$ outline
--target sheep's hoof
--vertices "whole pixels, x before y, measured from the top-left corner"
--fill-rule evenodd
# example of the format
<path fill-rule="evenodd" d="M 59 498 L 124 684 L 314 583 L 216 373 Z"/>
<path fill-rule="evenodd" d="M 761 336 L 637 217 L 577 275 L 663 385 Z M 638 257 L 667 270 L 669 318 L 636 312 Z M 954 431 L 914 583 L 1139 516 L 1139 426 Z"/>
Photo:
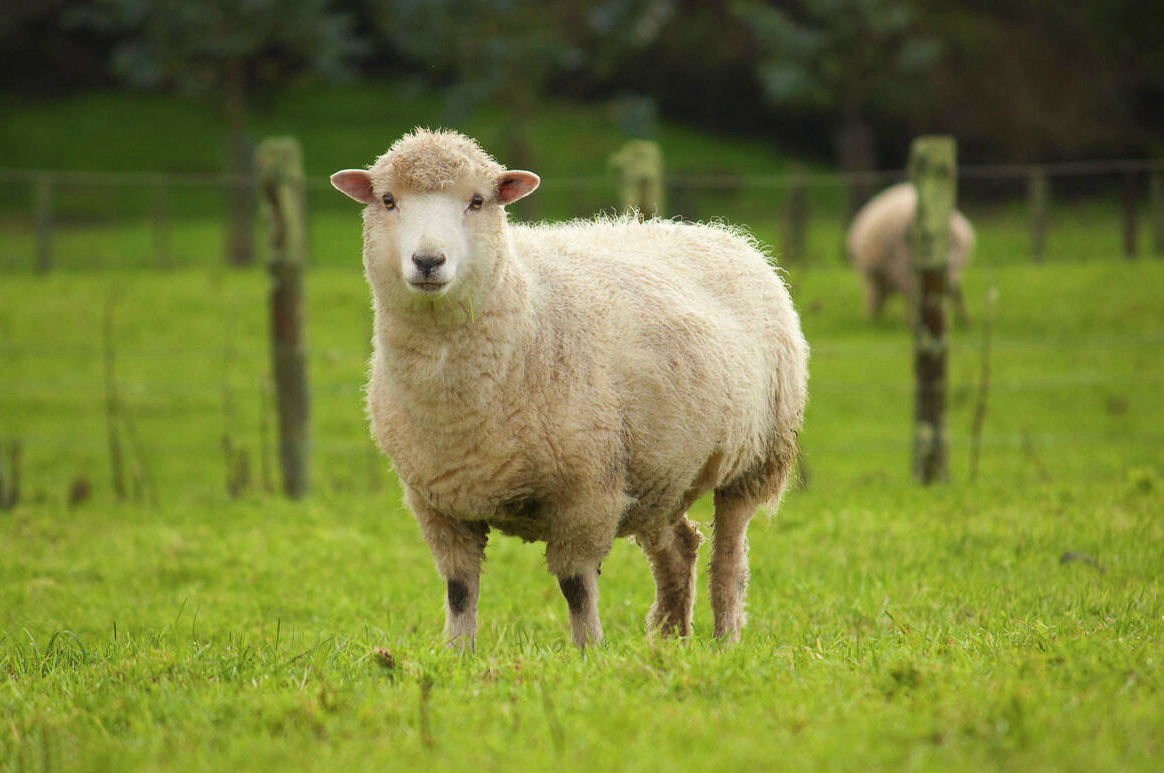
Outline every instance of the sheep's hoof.
<path fill-rule="evenodd" d="M 462 654 L 473 654 L 475 651 L 475 640 L 473 637 L 459 636 L 458 637 L 446 638 L 445 645 L 447 649 L 456 651 Z"/>

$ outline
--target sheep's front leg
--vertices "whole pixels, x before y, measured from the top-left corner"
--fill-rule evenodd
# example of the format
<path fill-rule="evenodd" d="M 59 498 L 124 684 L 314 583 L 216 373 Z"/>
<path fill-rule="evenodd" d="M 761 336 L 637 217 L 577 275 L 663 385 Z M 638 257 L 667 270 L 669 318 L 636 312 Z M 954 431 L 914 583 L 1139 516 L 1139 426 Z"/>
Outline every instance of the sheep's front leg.
<path fill-rule="evenodd" d="M 603 633 L 597 606 L 598 594 L 597 577 L 599 568 L 595 565 L 577 571 L 567 576 L 559 576 L 558 580 L 560 588 L 568 606 L 573 644 L 583 649 L 603 641 Z"/>
<path fill-rule="evenodd" d="M 603 633 L 598 611 L 598 582 L 599 566 L 612 547 L 620 506 L 623 500 L 620 494 L 614 494 L 598 501 L 605 505 L 596 507 L 592 501 L 587 509 L 568 510 L 559 514 L 547 542 L 547 560 L 550 572 L 558 578 L 559 586 L 568 606 L 573 643 L 583 649 L 603 641 Z"/>
<path fill-rule="evenodd" d="M 487 540 L 488 526 L 483 523 L 458 521 L 435 511 L 422 502 L 418 503 L 419 497 L 409 496 L 409 503 L 420 524 L 422 532 L 433 553 L 438 572 L 446 582 L 446 613 L 445 636 L 447 645 L 462 650 L 473 650 L 475 644 L 480 568 Z"/>

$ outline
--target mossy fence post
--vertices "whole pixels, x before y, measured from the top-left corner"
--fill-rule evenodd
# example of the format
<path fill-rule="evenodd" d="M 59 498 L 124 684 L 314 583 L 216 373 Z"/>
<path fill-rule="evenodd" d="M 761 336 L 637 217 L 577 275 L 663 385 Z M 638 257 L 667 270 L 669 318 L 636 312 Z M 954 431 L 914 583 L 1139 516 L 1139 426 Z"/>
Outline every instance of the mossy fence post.
<path fill-rule="evenodd" d="M 48 273 L 52 267 L 53 210 L 53 195 L 54 181 L 51 174 L 37 174 L 33 181 L 33 202 L 36 237 L 35 258 L 35 269 L 37 273 Z"/>
<path fill-rule="evenodd" d="M 165 176 L 159 175 L 154 179 L 151 189 L 151 209 L 153 258 L 156 265 L 162 267 L 169 267 L 171 254 L 170 225 L 170 210 L 168 181 Z"/>
<path fill-rule="evenodd" d="M 1122 232 L 1124 257 L 1129 260 L 1133 260 L 1136 256 L 1137 250 L 1137 220 L 1138 188 L 1136 174 L 1131 171 L 1126 171 L 1123 176 L 1122 193 L 1123 215 L 1123 227 Z"/>
<path fill-rule="evenodd" d="M 1049 190 L 1046 168 L 1039 166 L 1033 166 L 1028 172 L 1027 179 L 1028 213 L 1030 219 L 1032 254 L 1033 260 L 1038 263 L 1043 261 L 1048 208 Z"/>
<path fill-rule="evenodd" d="M 917 290 L 915 299 L 914 344 L 915 397 L 913 471 L 916 478 L 925 485 L 946 479 L 948 467 L 948 442 L 946 434 L 947 312 L 949 241 L 949 218 L 955 205 L 956 187 L 956 147 L 954 139 L 948 136 L 922 136 L 913 140 L 909 162 L 909 176 L 917 191 L 917 210 L 912 237 Z"/>
<path fill-rule="evenodd" d="M 273 137 L 262 141 L 255 152 L 259 176 L 259 191 L 267 216 L 270 242 L 272 365 L 274 374 L 279 435 L 279 454 L 285 495 L 296 499 L 305 496 L 309 487 L 309 397 L 306 368 L 303 274 L 307 253 L 305 187 L 301 149 L 298 141 L 290 137 Z"/>
<path fill-rule="evenodd" d="M 22 446 L 19 439 L 14 439 L 6 445 L 0 437 L 0 510 L 9 510 L 13 508 L 19 503 L 21 495 L 21 456 Z M 5 476 L 4 468 L 6 461 L 7 456 L 8 472 L 8 477 Z"/>
<path fill-rule="evenodd" d="M 630 140 L 611 156 L 608 162 L 617 175 L 620 205 L 624 211 L 636 211 L 646 217 L 664 214 L 663 155 L 657 142 L 645 140 Z"/>

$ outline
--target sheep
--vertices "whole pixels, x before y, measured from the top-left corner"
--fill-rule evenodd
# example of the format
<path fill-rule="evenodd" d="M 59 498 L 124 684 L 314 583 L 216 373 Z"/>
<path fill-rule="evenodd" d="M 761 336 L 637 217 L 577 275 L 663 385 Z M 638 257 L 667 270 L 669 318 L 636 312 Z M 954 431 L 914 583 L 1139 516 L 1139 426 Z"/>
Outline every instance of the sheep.
<path fill-rule="evenodd" d="M 908 299 L 913 297 L 915 281 L 910 240 L 910 233 L 916 214 L 916 191 L 912 183 L 904 182 L 890 187 L 871 198 L 854 217 L 847 235 L 846 246 L 849 259 L 860 273 L 865 284 L 867 313 L 872 320 L 879 317 L 886 298 L 898 291 Z M 959 211 L 954 210 L 950 217 L 949 256 L 949 291 L 960 323 L 967 320 L 961 285 L 961 272 L 971 256 L 975 241 L 974 227 Z"/>
<path fill-rule="evenodd" d="M 398 140 L 366 170 L 346 169 L 331 176 L 335 187 L 363 205 L 363 264 L 374 302 L 374 344 L 365 403 L 373 437 L 392 463 L 444 581 L 446 643 L 461 650 L 474 648 L 480 568 L 490 530 L 545 544 L 545 559 L 567 603 L 573 643 L 582 649 L 604 640 L 597 608 L 599 567 L 617 536 L 632 536 L 649 559 L 657 591 L 646 622 L 652 634 L 688 636 L 692 629 L 696 555 L 702 537 L 685 513 L 698 496 L 714 491 L 714 532 L 709 578 L 715 637 L 734 643 L 745 620 L 746 526 L 760 504 L 778 502 L 788 481 L 807 400 L 807 347 L 787 287 L 751 237 L 734 228 L 628 216 L 546 225 L 509 224 L 504 207 L 536 190 L 541 179 L 529 171 L 505 170 L 472 139 L 455 132 L 418 129 Z"/>

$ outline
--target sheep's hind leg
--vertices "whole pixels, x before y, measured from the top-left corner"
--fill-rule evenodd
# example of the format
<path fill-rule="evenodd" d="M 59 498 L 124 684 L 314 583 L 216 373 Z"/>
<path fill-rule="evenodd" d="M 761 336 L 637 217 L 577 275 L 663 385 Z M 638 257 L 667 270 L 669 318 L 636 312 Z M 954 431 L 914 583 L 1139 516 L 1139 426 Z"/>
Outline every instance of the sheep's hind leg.
<path fill-rule="evenodd" d="M 488 526 L 483 523 L 458 521 L 436 512 L 415 497 L 409 497 L 409 502 L 420 524 L 422 532 L 432 551 L 439 574 L 446 580 L 446 609 L 445 640 L 449 647 L 472 651 L 475 645 L 480 568 L 487 540 Z"/>
<path fill-rule="evenodd" d="M 866 274 L 864 278 L 866 315 L 869 320 L 876 321 L 880 319 L 887 293 L 883 280 L 878 276 L 871 274 Z"/>
<path fill-rule="evenodd" d="M 713 612 L 715 637 L 729 643 L 738 641 L 745 621 L 744 604 L 748 573 L 746 529 L 758 505 L 749 498 L 717 491 L 715 497 L 714 531 L 710 567 L 710 593 Z"/>
<path fill-rule="evenodd" d="M 648 531 L 637 535 L 636 539 L 649 559 L 656 588 L 656 597 L 647 618 L 648 631 L 657 632 L 665 636 L 689 636 L 692 631 L 692 616 L 695 593 L 696 563 L 698 548 L 702 541 L 702 537 L 691 522 L 684 516 L 676 522 L 663 527 L 658 531 Z"/>
<path fill-rule="evenodd" d="M 960 281 L 950 281 L 948 292 L 950 298 L 954 313 L 955 320 L 959 327 L 967 327 L 969 324 L 969 317 L 967 311 L 962 287 Z"/>

